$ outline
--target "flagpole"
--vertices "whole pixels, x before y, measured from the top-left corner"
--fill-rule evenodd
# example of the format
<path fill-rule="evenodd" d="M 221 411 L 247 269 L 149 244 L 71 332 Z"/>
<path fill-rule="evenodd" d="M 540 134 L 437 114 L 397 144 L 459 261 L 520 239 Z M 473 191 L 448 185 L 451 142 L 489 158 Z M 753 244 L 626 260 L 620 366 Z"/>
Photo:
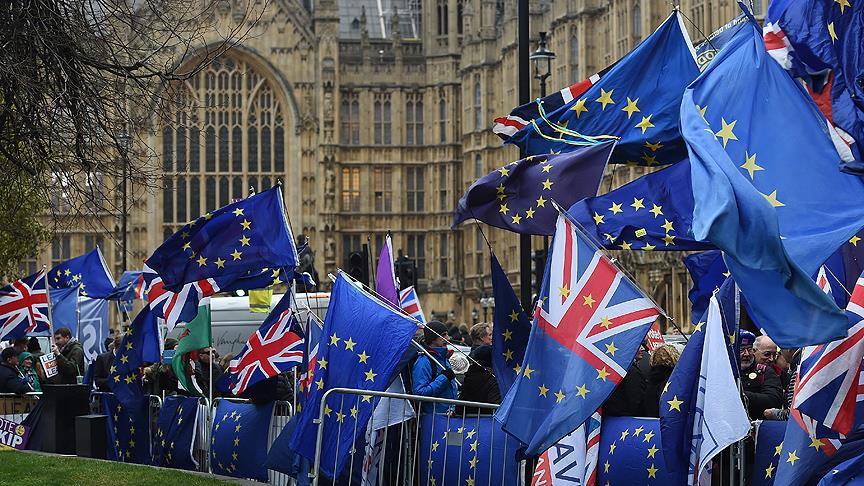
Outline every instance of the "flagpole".
<path fill-rule="evenodd" d="M 50 294 L 47 270 L 47 266 L 43 264 L 42 269 L 44 275 L 45 281 L 46 298 L 47 302 L 47 308 L 49 324 L 49 351 L 53 349 L 54 343 L 54 334 L 53 323 L 52 308 L 51 303 Z"/>
<path fill-rule="evenodd" d="M 573 223 L 574 228 L 595 250 L 600 252 L 615 268 L 621 272 L 623 277 L 632 285 L 641 290 L 641 286 L 637 285 L 634 278 L 628 271 L 617 264 L 617 259 L 607 254 L 602 245 L 598 245 L 596 241 L 582 225 L 577 221 L 570 217 L 568 213 L 552 198 L 551 202 L 561 215 L 563 215 L 569 222 Z M 643 291 L 643 295 L 650 300 L 664 318 L 666 318 L 685 340 L 685 344 L 689 342 L 688 338 L 672 316 L 667 313 L 663 307 L 658 304 L 654 298 Z"/>

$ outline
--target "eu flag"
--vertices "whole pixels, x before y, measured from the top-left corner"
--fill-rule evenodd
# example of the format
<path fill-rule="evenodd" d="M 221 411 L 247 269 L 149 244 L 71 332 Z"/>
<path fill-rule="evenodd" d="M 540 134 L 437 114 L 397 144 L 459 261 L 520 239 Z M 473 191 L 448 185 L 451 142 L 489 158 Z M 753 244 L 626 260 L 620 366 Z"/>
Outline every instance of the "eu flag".
<path fill-rule="evenodd" d="M 168 238 L 147 260 L 147 265 L 161 276 L 166 289 L 176 291 L 186 284 L 209 278 L 257 272 L 266 267 L 296 267 L 298 263 L 297 251 L 285 214 L 280 185 L 208 213 L 185 225 L 177 232 Z"/>
<path fill-rule="evenodd" d="M 52 290 L 49 295 L 51 304 L 51 319 L 54 330 L 64 327 L 69 328 L 73 336 L 78 337 L 79 311 L 79 286 Z M 40 335 L 47 336 L 50 332 L 47 322 L 41 324 L 28 335 Z"/>
<path fill-rule="evenodd" d="M 105 392 L 101 397 L 101 405 L 103 413 L 107 416 L 108 459 L 121 462 L 128 462 L 140 464 L 150 464 L 151 460 L 150 428 L 148 406 L 148 397 L 140 397 L 134 403 L 124 404 L 114 395 Z"/>
<path fill-rule="evenodd" d="M 561 213 L 557 224 L 525 356 L 515 382 L 508 392 L 496 414 L 504 430 L 526 444 L 528 454 L 540 454 L 579 426 L 599 408 L 623 378 L 648 330 L 659 314 L 654 304 L 597 249 L 588 242 L 574 224 Z"/>
<path fill-rule="evenodd" d="M 493 226 L 519 233 L 552 235 L 557 214 L 552 201 L 566 207 L 583 198 L 596 195 L 605 168 L 614 144 L 610 142 L 580 148 L 567 154 L 531 156 L 497 169 L 474 182 L 459 200 L 453 222 L 453 227 L 466 220 L 473 218 Z"/>
<path fill-rule="evenodd" d="M 524 357 L 531 329 L 531 323 L 514 292 L 506 274 L 493 253 L 491 260 L 491 270 L 493 293 L 495 303 L 493 321 L 492 362 L 501 396 L 505 396 L 514 382 L 519 371 Z"/>
<path fill-rule="evenodd" d="M 212 473 L 235 477 L 252 479 L 265 482 L 269 479 L 267 469 L 264 465 L 267 457 L 268 435 L 275 402 L 264 405 L 258 405 L 247 403 L 235 403 L 228 400 L 220 400 L 213 416 L 210 451 L 210 464 Z"/>
<path fill-rule="evenodd" d="M 132 301 L 139 298 L 139 285 L 142 275 L 142 271 L 124 271 L 117 284 L 112 291 L 106 298 L 110 300 L 116 300 L 125 302 Z"/>
<path fill-rule="evenodd" d="M 645 175 L 606 194 L 581 200 L 570 207 L 568 213 L 591 237 L 595 243 L 609 249 L 657 251 L 663 250 L 684 251 L 710 249 L 714 247 L 711 243 L 698 241 L 693 237 L 691 229 L 693 214 L 693 198 L 690 181 L 689 161 L 683 161 L 658 171 Z"/>
<path fill-rule="evenodd" d="M 715 290 L 719 288 L 730 275 L 723 260 L 721 251 L 712 250 L 685 256 L 683 260 L 693 282 L 693 285 L 688 293 L 688 298 L 691 303 L 691 320 L 695 325 L 706 311 L 711 297 Z"/>
<path fill-rule="evenodd" d="M 813 0 L 775 0 L 770 3 L 765 21 L 765 42 L 771 53 L 792 75 L 807 80 L 814 92 L 814 98 L 825 100 L 821 107 L 824 113 L 842 134 L 848 154 L 840 164 L 844 171 L 860 175 L 864 174 L 864 153 L 861 148 L 864 138 L 864 105 L 860 102 L 864 96 L 864 83 L 861 76 L 861 60 L 864 56 L 864 46 L 861 41 L 864 31 L 864 22 L 860 21 L 864 13 L 864 5 L 857 1 L 839 0 L 832 2 Z M 820 79 L 827 76 L 827 80 Z"/>
<path fill-rule="evenodd" d="M 782 347 L 794 347 L 825 342 L 846 334 L 846 320 L 842 311 L 816 285 L 810 277 L 831 254 L 860 229 L 864 211 L 864 181 L 835 170 L 839 158 L 820 115 L 809 96 L 767 54 L 755 19 L 743 26 L 698 79 L 686 89 L 681 111 L 682 131 L 689 147 L 694 201 L 693 233 L 697 239 L 710 241 L 724 251 L 727 266 L 749 302 L 754 320 Z"/>
<path fill-rule="evenodd" d="M 319 427 L 317 421 L 322 405 L 322 399 L 326 391 L 333 388 L 346 388 L 382 391 L 388 387 L 394 371 L 417 329 L 416 322 L 388 304 L 377 299 L 349 281 L 344 273 L 340 273 L 331 290 L 330 303 L 323 328 L 314 379 L 290 443 L 290 448 L 310 460 L 314 460 L 316 439 Z M 323 405 L 323 428 L 322 457 L 328 458 L 322 461 L 320 471 L 331 477 L 339 477 L 343 467 L 350 461 L 348 454 L 357 439 L 363 437 L 365 427 L 371 416 L 375 403 L 371 396 L 331 394 Z"/>
<path fill-rule="evenodd" d="M 623 417 L 604 417 L 601 429 L 598 463 L 598 485 L 613 484 L 637 484 L 644 485 L 677 484 L 668 470 L 662 446 L 660 426 L 658 420 L 653 418 Z"/>
<path fill-rule="evenodd" d="M 708 314 L 707 309 L 693 332 L 670 377 L 660 399 L 660 422 L 662 430 L 663 453 L 675 484 L 695 484 L 687 479 L 695 470 L 697 458 L 691 455 L 691 451 L 695 450 L 695 443 L 700 437 L 694 435 L 694 427 L 703 416 L 699 402 L 700 390 L 704 397 L 705 388 L 700 378 L 703 368 L 710 363 L 703 362 L 703 357 L 706 346 L 706 329 Z M 728 336 L 733 335 L 737 328 L 735 319 L 736 313 L 735 295 L 737 291 L 732 280 L 728 278 L 721 287 L 716 297 L 722 313 L 723 333 Z M 737 361 L 737 354 L 731 346 L 728 350 L 729 364 Z"/>
<path fill-rule="evenodd" d="M 782 444 L 786 425 L 786 421 L 762 420 L 756 427 L 756 445 L 753 463 L 750 467 L 751 486 L 773 486 L 777 468 L 781 459 Z"/>
<path fill-rule="evenodd" d="M 194 443 L 197 431 L 199 412 L 199 399 L 195 397 L 186 397 L 178 395 L 166 397 L 160 409 L 156 424 L 157 428 L 153 440 L 153 465 L 158 466 L 190 470 L 197 470 L 198 463 L 193 454 Z"/>
<path fill-rule="evenodd" d="M 683 91 L 699 72 L 694 56 L 693 48 L 683 24 L 683 16 L 676 10 L 657 30 L 623 58 L 587 91 L 563 106 L 531 122 L 508 140 L 531 154 L 568 152 L 588 140 L 620 139 L 610 162 L 636 164 L 649 166 L 678 162 L 686 157 L 686 151 L 679 129 L 679 112 Z"/>
<path fill-rule="evenodd" d="M 85 254 L 60 263 L 53 267 L 48 274 L 48 282 L 51 288 L 66 288 L 76 286 L 80 287 L 80 295 L 85 297 L 105 299 L 114 291 L 115 283 L 111 273 L 98 246 L 96 248 Z"/>
<path fill-rule="evenodd" d="M 156 317 L 148 307 L 144 307 L 134 319 L 122 340 L 120 347 L 116 352 L 113 363 L 109 369 L 108 386 L 125 406 L 130 407 L 139 400 L 144 394 L 140 369 L 146 363 L 155 363 L 161 361 L 161 350 L 159 332 Z"/>
<path fill-rule="evenodd" d="M 467 416 L 450 416 L 438 414 L 423 414 L 420 419 L 419 428 L 419 480 L 416 484 L 443 486 L 486 485 L 511 485 L 519 483 L 519 463 L 516 452 L 520 447 L 519 442 L 503 433 L 498 422 L 490 416 L 471 415 Z"/>

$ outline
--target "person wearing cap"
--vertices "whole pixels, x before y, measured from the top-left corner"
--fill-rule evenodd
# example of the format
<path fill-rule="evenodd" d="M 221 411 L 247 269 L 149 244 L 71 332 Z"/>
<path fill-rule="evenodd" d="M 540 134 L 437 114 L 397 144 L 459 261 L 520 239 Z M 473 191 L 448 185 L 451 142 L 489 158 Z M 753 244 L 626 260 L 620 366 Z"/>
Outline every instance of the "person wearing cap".
<path fill-rule="evenodd" d="M 450 352 L 447 347 L 447 341 L 448 333 L 447 328 L 441 321 L 430 321 L 425 325 L 424 332 L 425 347 L 434 358 L 435 362 L 425 354 L 419 354 L 412 368 L 412 393 L 419 396 L 453 399 L 457 399 L 457 384 L 455 380 L 455 374 L 451 367 L 448 359 Z M 446 413 L 453 410 L 453 406 L 446 404 L 434 404 L 426 402 L 422 405 L 421 409 L 425 414 L 434 411 L 438 413 Z"/>
<path fill-rule="evenodd" d="M 739 330 L 740 373 L 745 404 L 748 410 L 748 415 L 752 420 L 763 419 L 765 410 L 773 408 L 780 408 L 783 402 L 782 389 L 780 379 L 772 367 L 757 361 L 754 348 L 755 334 L 745 330 Z"/>
<path fill-rule="evenodd" d="M 7 393 L 22 394 L 34 391 L 27 383 L 18 368 L 20 354 L 16 349 L 9 347 L 0 352 L 0 393 Z"/>

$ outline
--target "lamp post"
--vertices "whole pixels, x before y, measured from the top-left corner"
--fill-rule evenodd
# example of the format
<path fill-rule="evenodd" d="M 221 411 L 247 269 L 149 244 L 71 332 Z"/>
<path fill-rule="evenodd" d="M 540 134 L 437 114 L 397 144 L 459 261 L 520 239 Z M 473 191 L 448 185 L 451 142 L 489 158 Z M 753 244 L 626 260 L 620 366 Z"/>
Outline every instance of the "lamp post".
<path fill-rule="evenodd" d="M 489 310 L 494 307 L 494 298 L 484 294 L 480 301 L 481 306 L 483 310 L 483 322 L 489 322 L 488 315 Z"/>
<path fill-rule="evenodd" d="M 534 64 L 534 78 L 539 80 L 540 94 L 541 98 L 546 96 L 546 81 L 551 75 L 551 61 L 556 57 L 555 53 L 548 49 L 546 42 L 547 32 L 539 32 L 539 43 L 538 48 L 528 57 Z"/>
<path fill-rule="evenodd" d="M 517 44 L 518 100 L 519 106 L 527 103 L 531 100 L 530 85 L 529 38 L 529 0 L 517 0 Z M 532 303 L 531 280 L 531 236 L 527 234 L 520 234 L 520 296 L 523 308 L 529 310 Z M 528 155 L 524 150 L 520 150 L 520 160 Z"/>
<path fill-rule="evenodd" d="M 131 137 L 126 129 L 117 137 L 118 144 L 121 152 L 121 168 L 122 172 L 121 185 L 121 195 L 122 199 L 121 206 L 121 253 L 122 271 L 126 271 L 127 267 L 127 222 L 128 218 L 127 197 L 127 179 L 128 153 L 131 143 Z"/>

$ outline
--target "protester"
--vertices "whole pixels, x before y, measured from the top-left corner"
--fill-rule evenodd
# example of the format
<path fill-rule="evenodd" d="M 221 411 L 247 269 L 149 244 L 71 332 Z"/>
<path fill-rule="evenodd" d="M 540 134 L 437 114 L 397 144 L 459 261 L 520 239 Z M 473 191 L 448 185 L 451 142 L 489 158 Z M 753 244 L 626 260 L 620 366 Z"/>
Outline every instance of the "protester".
<path fill-rule="evenodd" d="M 645 395 L 647 380 L 647 374 L 644 367 L 641 363 L 645 358 L 645 350 L 643 346 L 640 346 L 635 357 L 633 362 L 624 377 L 603 405 L 603 414 L 610 416 L 639 416 L 642 411 L 642 405 Z"/>
<path fill-rule="evenodd" d="M 230 368 L 230 364 L 231 360 L 234 358 L 234 353 L 227 353 L 226 355 L 222 356 L 220 360 L 219 359 L 219 364 L 223 370 L 227 370 Z"/>
<path fill-rule="evenodd" d="M 0 393 L 6 393 L 23 394 L 33 391 L 28 384 L 21 373 L 18 368 L 19 360 L 19 353 L 12 347 L 4 348 L 0 355 Z"/>
<path fill-rule="evenodd" d="M 83 374 L 86 370 L 84 362 L 84 353 L 83 346 L 73 337 L 70 329 L 64 327 L 55 330 L 55 343 L 52 347 L 57 363 L 58 374 L 56 378 L 58 384 L 76 384 L 79 376 L 83 377 Z"/>
<path fill-rule="evenodd" d="M 492 346 L 484 345 L 475 349 L 472 353 L 472 359 L 477 362 L 472 362 L 467 370 L 459 396 L 460 400 L 486 403 L 499 404 L 501 400 L 499 387 L 492 369 Z M 467 413 L 491 413 L 491 410 L 484 410 L 476 409 L 466 409 Z"/>
<path fill-rule="evenodd" d="M 471 346 L 472 344 L 469 331 L 467 324 L 459 324 L 458 331 L 458 340 L 460 344 L 464 345 Z"/>
<path fill-rule="evenodd" d="M 428 351 L 434 358 L 435 362 L 428 356 L 424 354 L 418 356 L 412 368 L 412 391 L 415 395 L 451 399 L 455 399 L 457 395 L 457 385 L 455 379 L 455 374 L 448 361 L 450 351 L 447 348 L 447 339 L 449 335 L 446 326 L 439 321 L 429 321 L 424 328 L 424 340 Z M 434 407 L 434 412 L 445 413 L 454 408 L 445 404 L 438 404 Z M 424 403 L 421 408 L 425 412 L 431 412 L 433 408 L 432 403 Z"/>
<path fill-rule="evenodd" d="M 660 397 L 673 370 L 680 356 L 679 351 L 673 345 L 665 344 L 657 348 L 650 357 L 650 370 L 647 380 L 645 396 L 642 404 L 643 408 L 642 416 L 649 417 L 659 417 L 659 405 Z"/>
<path fill-rule="evenodd" d="M 782 349 L 778 357 L 777 363 L 782 369 L 786 369 L 790 375 L 790 379 L 785 385 L 783 389 L 783 403 L 782 408 L 770 408 L 765 410 L 764 417 L 771 420 L 787 420 L 791 409 L 796 381 L 796 377 L 794 372 L 798 367 L 801 357 L 801 349 Z"/>
<path fill-rule="evenodd" d="M 12 343 L 12 348 L 16 350 L 19 355 L 27 350 L 27 346 L 30 338 L 25 337 L 23 338 L 15 339 Z"/>
<path fill-rule="evenodd" d="M 42 392 L 41 383 L 36 360 L 30 352 L 24 350 L 18 357 L 18 370 L 33 392 Z"/>
<path fill-rule="evenodd" d="M 767 408 L 780 408 L 783 401 L 780 379 L 772 367 L 758 362 L 753 346 L 755 339 L 754 333 L 744 330 L 739 331 L 740 365 L 744 402 L 747 408 L 749 417 L 753 420 L 762 419 Z"/>
<path fill-rule="evenodd" d="M 478 323 L 473 326 L 470 331 L 470 336 L 472 343 L 472 352 L 478 348 L 484 346 L 492 345 L 492 324 L 483 322 L 482 323 Z"/>
<path fill-rule="evenodd" d="M 780 355 L 778 348 L 771 338 L 766 335 L 761 335 L 756 337 L 753 346 L 757 363 L 763 364 L 772 368 L 780 379 L 782 388 L 785 389 L 791 379 L 791 374 L 788 366 L 782 366 L 777 362 Z"/>
<path fill-rule="evenodd" d="M 41 346 L 37 337 L 31 337 L 28 342 L 27 347 L 27 351 L 31 353 L 37 360 L 44 354 L 42 351 Z"/>
<path fill-rule="evenodd" d="M 106 346 L 108 350 L 104 353 L 98 354 L 95 360 L 93 372 L 94 384 L 99 391 L 110 392 L 111 390 L 108 385 L 108 381 L 110 373 L 110 369 L 113 364 L 117 350 L 121 347 L 122 335 L 115 334 L 113 340 Z"/>
<path fill-rule="evenodd" d="M 201 387 L 204 396 L 209 396 L 210 385 L 212 375 L 213 390 L 213 396 L 215 397 L 219 395 L 215 385 L 219 378 L 225 372 L 218 362 L 218 353 L 212 347 L 201 350 L 198 354 L 198 364 L 195 371 L 198 382 Z M 212 374 L 211 376 L 211 360 L 212 362 Z"/>

